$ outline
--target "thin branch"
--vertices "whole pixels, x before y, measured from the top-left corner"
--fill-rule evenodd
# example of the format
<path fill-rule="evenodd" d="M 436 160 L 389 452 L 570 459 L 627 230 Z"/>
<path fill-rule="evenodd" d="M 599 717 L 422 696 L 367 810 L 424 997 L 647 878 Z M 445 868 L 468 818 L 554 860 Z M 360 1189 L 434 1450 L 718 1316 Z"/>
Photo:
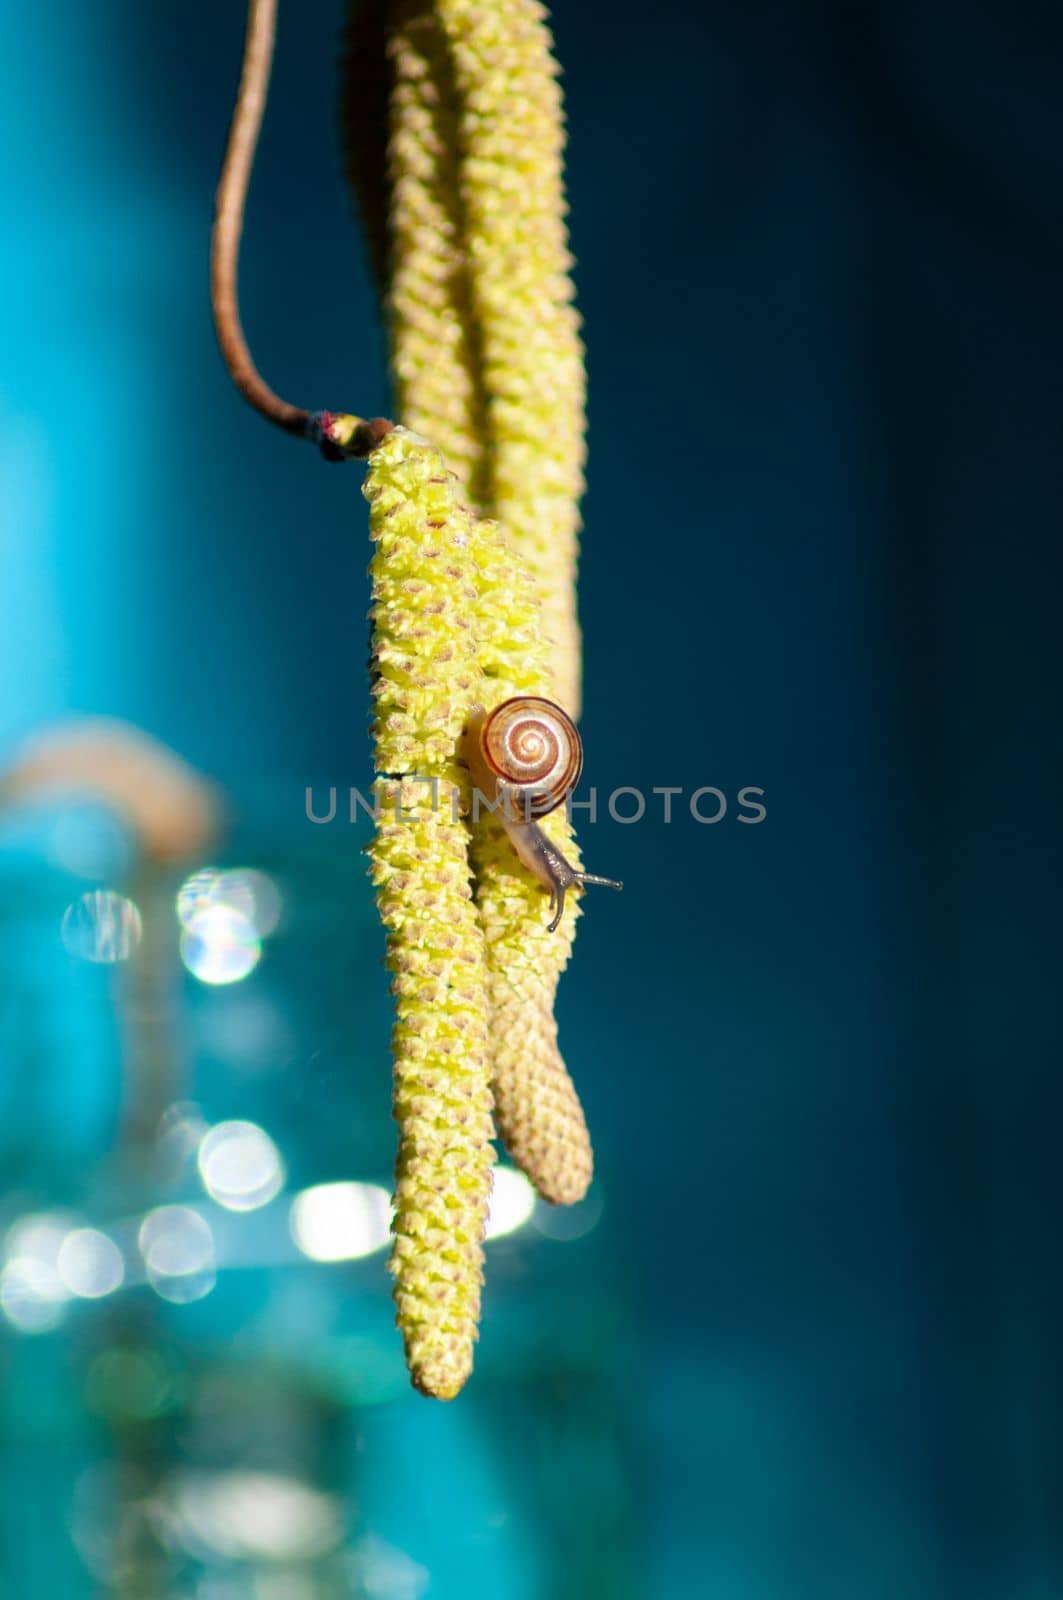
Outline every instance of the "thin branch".
<path fill-rule="evenodd" d="M 223 358 L 236 387 L 260 414 L 292 435 L 313 436 L 310 413 L 279 398 L 260 375 L 249 350 L 241 322 L 238 293 L 239 255 L 248 186 L 267 98 L 275 38 L 277 0 L 249 0 L 242 73 L 217 192 L 211 246 L 211 299 L 217 337 Z"/>
<path fill-rule="evenodd" d="M 394 424 L 378 417 L 367 421 L 347 413 L 311 412 L 281 399 L 260 376 L 247 344 L 239 311 L 238 280 L 239 255 L 248 187 L 267 98 L 275 39 L 277 0 L 249 0 L 242 72 L 222 170 L 217 187 L 211 245 L 211 301 L 218 342 L 225 364 L 238 390 L 260 415 L 286 431 L 318 443 L 325 458 L 333 461 L 366 456 Z"/>

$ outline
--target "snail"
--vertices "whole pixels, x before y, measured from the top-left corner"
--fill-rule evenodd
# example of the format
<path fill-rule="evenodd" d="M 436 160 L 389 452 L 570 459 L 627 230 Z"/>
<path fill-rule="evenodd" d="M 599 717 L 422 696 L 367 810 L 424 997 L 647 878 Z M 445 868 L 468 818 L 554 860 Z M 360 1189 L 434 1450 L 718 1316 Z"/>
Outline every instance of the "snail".
<path fill-rule="evenodd" d="M 592 884 L 622 889 L 618 881 L 575 870 L 534 820 L 556 809 L 576 787 L 583 767 L 582 742 L 572 719 L 555 703 L 540 697 L 524 696 L 507 699 L 489 713 L 475 706 L 466 728 L 466 754 L 476 791 L 498 816 L 521 861 L 550 892 L 553 915 L 547 931 L 554 932 L 562 919 L 567 889 Z"/>

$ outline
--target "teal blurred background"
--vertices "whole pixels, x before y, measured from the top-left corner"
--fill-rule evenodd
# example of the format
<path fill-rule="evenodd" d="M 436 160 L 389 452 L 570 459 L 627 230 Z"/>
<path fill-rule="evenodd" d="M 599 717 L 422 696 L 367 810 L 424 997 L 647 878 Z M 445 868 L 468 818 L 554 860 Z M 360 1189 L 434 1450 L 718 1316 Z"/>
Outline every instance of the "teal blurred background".
<path fill-rule="evenodd" d="M 437 1409 L 393 1386 L 382 1256 L 341 1268 L 299 1262 L 278 1234 L 189 1305 L 133 1288 L 34 1332 L 6 1318 L 1 1589 L 61 1596 L 118 1592 L 291 1600 L 319 1594 L 705 1596 L 712 1600 L 1051 1600 L 1063 1593 L 1058 974 L 1060 376 L 1063 342 L 1063 23 L 1039 5 L 633 4 L 557 8 L 570 126 L 571 225 L 589 353 L 591 436 L 581 600 L 586 642 L 586 779 L 598 786 L 764 788 L 767 820 L 697 825 L 686 811 L 585 828 L 588 864 L 626 880 L 624 897 L 590 902 L 559 1007 L 563 1040 L 595 1133 L 601 1178 L 586 1233 L 561 1242 L 528 1221 L 492 1245 L 480 1366 L 466 1398 Z M 4 168 L 0 311 L 0 751 L 70 710 L 129 718 L 225 786 L 234 820 L 226 861 L 271 875 L 288 917 L 247 981 L 215 990 L 179 964 L 169 882 L 148 886 L 169 935 L 181 1094 L 206 1126 L 246 1119 L 270 1131 L 295 1192 L 333 1181 L 387 1183 L 387 999 L 357 830 L 306 824 L 305 786 L 366 782 L 366 521 L 358 467 L 329 468 L 255 419 L 232 392 L 213 347 L 206 288 L 206 230 L 243 37 L 240 5 L 26 6 L 5 0 L 0 95 Z M 124 1001 L 111 970 L 70 959 L 56 932 L 65 905 L 94 887 L 56 867 L 47 812 L 2 823 L 4 1224 L 62 1207 L 95 1220 L 121 1211 L 133 1180 L 116 1171 Z M 334 144 L 333 88 L 340 5 L 282 6 L 277 66 L 246 230 L 243 309 L 253 349 L 276 389 L 303 403 L 387 412 L 383 339 Z M 235 1469 L 274 1477 L 242 1485 L 257 1524 L 298 1482 L 351 1533 L 245 1576 L 231 1495 L 220 1541 L 204 1534 L 203 1489 Z M 157 1504 L 171 1496 L 145 1536 L 142 1588 L 124 1590 L 84 1542 L 118 1503 Z M 256 1037 L 219 1014 L 239 996 L 288 1040 L 270 1071 L 250 1072 L 217 1044 Z M 116 1351 L 167 1398 L 93 1405 L 93 1360 Z M 132 1208 L 193 1202 L 195 1160 L 163 1193 L 145 1185 Z"/>

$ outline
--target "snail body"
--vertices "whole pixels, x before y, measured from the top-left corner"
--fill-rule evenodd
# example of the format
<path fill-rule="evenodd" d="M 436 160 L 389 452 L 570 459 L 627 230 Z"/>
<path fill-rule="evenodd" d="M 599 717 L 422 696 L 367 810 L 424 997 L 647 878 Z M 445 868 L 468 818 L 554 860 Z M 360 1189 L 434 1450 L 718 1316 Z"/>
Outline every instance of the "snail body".
<path fill-rule="evenodd" d="M 505 701 L 489 713 L 476 706 L 467 726 L 466 751 L 475 791 L 498 817 L 523 865 L 550 891 L 553 915 L 547 931 L 554 931 L 562 919 L 567 889 L 593 884 L 621 889 L 621 883 L 575 869 L 535 820 L 559 807 L 577 785 L 583 766 L 582 740 L 571 718 L 558 706 L 542 697 L 520 696 Z"/>

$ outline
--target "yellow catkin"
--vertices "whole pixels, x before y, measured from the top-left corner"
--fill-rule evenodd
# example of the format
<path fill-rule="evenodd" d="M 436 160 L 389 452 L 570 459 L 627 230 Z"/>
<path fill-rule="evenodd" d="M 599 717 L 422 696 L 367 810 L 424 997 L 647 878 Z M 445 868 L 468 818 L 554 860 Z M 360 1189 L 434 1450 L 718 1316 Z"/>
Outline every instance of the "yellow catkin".
<path fill-rule="evenodd" d="M 458 184 L 457 118 L 450 62 L 430 0 L 397 0 L 388 49 L 392 71 L 388 149 L 390 276 L 386 297 L 393 383 L 398 414 L 406 425 L 429 434 L 476 503 L 482 500 L 485 426 L 483 393 L 464 251 L 462 210 Z"/>
<path fill-rule="evenodd" d="M 483 545 L 479 612 L 481 661 L 491 678 L 490 704 L 518 692 L 549 694 L 575 714 L 579 690 L 579 639 L 574 606 L 575 544 L 584 434 L 582 353 L 569 278 L 561 176 L 562 124 L 556 74 L 541 10 L 523 4 L 435 5 L 434 0 L 402 0 L 391 22 L 389 333 L 399 413 L 456 457 L 473 497 L 506 516 L 515 553 L 492 558 Z M 477 831 L 478 897 L 488 950 L 492 1079 L 498 1129 L 513 1159 L 550 1201 L 579 1200 L 591 1180 L 591 1148 L 583 1113 L 558 1049 L 553 1004 L 557 982 L 570 954 L 576 911 L 575 896 L 561 928 L 548 935 L 542 889 L 521 866 L 503 832 L 489 819 Z M 571 832 L 562 814 L 546 823 L 571 858 Z M 527 562 L 541 611 L 516 569 Z"/>
<path fill-rule="evenodd" d="M 472 554 L 472 517 L 458 505 L 456 481 L 433 446 L 403 429 L 396 429 L 371 453 L 365 487 L 375 548 L 372 564 L 375 769 L 390 780 L 380 784 L 381 812 L 370 853 L 395 993 L 394 1112 L 400 1131 L 391 1258 L 397 1314 L 413 1383 L 426 1394 L 449 1400 L 460 1390 L 471 1369 L 482 1285 L 482 1243 L 491 1182 L 491 1103 L 486 1056 L 487 1022 L 484 938 L 471 897 L 468 830 L 455 805 L 466 798 L 467 776 L 457 762 L 458 739 L 471 706 L 482 693 L 473 618 L 478 597 Z"/>
<path fill-rule="evenodd" d="M 457 133 L 464 239 L 486 399 L 487 447 L 485 507 L 507 527 L 516 554 L 528 567 L 542 610 L 557 696 L 572 715 L 578 715 L 580 692 L 580 642 L 575 606 L 578 512 L 585 452 L 585 379 L 565 220 L 562 100 L 545 9 L 535 0 L 436 0 L 435 11 L 449 50 L 459 110 Z M 438 432 L 437 419 L 425 417 L 423 427 Z"/>
<path fill-rule="evenodd" d="M 541 885 L 522 864 L 497 819 L 486 811 L 473 825 L 473 856 L 477 885 L 477 901 L 486 942 L 492 1084 L 497 1128 L 509 1154 L 547 1200 L 568 1205 L 584 1197 L 593 1173 L 591 1144 L 579 1098 L 558 1049 L 554 1002 L 557 985 L 571 952 L 580 893 L 570 896 L 560 926 L 548 933 L 547 898 Z M 549 648 L 543 635 L 540 611 L 527 576 L 500 529 L 482 521 L 477 528 L 479 658 L 484 671 L 483 702 L 487 710 L 518 693 L 554 697 Z M 571 824 L 562 808 L 543 819 L 542 826 L 574 866 L 580 865 Z"/>

